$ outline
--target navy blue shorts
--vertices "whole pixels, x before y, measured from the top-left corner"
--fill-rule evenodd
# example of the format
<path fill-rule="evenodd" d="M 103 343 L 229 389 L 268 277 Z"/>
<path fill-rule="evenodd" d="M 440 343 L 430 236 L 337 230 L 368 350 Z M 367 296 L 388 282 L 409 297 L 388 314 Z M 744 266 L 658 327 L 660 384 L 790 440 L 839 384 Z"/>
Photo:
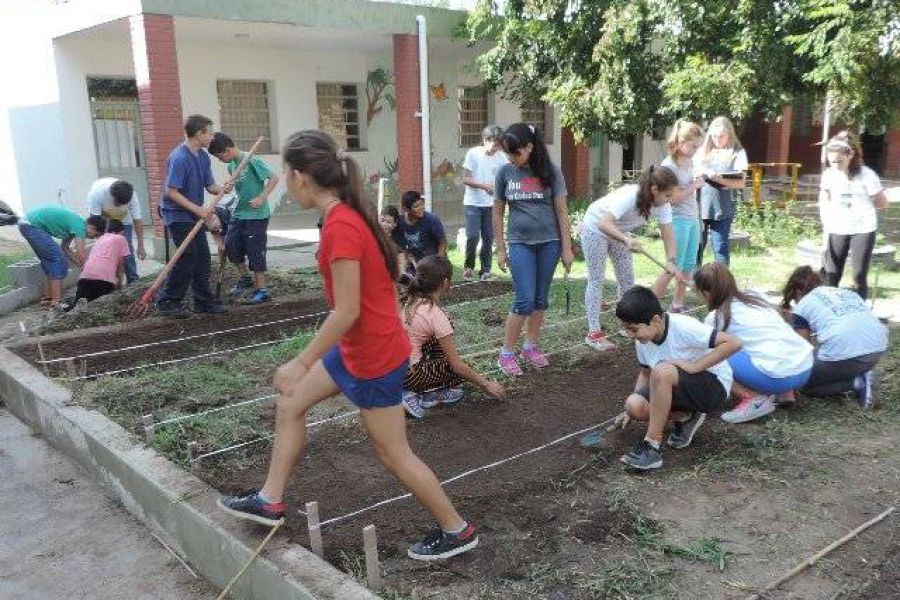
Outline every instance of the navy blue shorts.
<path fill-rule="evenodd" d="M 246 256 L 249 270 L 255 272 L 266 272 L 266 255 L 268 219 L 258 219 L 248 220 L 232 218 L 229 224 L 225 240 L 226 251 L 229 259 L 232 263 L 241 264 Z"/>
<path fill-rule="evenodd" d="M 408 361 L 404 361 L 402 365 L 383 376 L 372 379 L 360 379 L 355 377 L 347 371 L 340 354 L 339 348 L 335 345 L 322 359 L 324 367 L 343 393 L 353 404 L 362 409 L 382 408 L 395 406 L 401 403 L 404 383 L 409 366 Z"/>
<path fill-rule="evenodd" d="M 65 278 L 68 272 L 68 260 L 61 247 L 47 231 L 25 222 L 18 222 L 19 231 L 31 247 L 40 261 L 41 266 L 47 278 L 53 280 L 61 280 Z"/>
<path fill-rule="evenodd" d="M 229 226 L 231 219 L 231 212 L 227 208 L 220 206 L 216 206 L 215 213 L 218 218 L 220 222 L 221 227 L 219 233 L 224 238 L 227 234 Z"/>

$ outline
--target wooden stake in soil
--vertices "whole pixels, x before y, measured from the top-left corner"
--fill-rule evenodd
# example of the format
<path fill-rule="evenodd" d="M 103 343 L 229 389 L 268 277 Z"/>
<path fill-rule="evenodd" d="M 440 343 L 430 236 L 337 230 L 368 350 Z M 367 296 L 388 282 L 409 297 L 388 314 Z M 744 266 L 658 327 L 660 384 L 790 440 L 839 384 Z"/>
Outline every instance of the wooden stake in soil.
<path fill-rule="evenodd" d="M 363 528 L 363 539 L 365 558 L 367 583 L 370 588 L 374 590 L 381 590 L 382 583 L 378 553 L 376 529 L 374 523 Z"/>
<path fill-rule="evenodd" d="M 199 469 L 200 461 L 198 457 L 200 453 L 199 450 L 199 446 L 197 442 L 189 442 L 187 446 L 191 470 Z"/>
<path fill-rule="evenodd" d="M 226 586 L 216 600 L 223 600 L 231 589 L 234 584 L 259 555 L 263 549 L 282 525 L 284 522 L 283 518 L 274 526 L 257 548 L 251 557 Z"/>
<path fill-rule="evenodd" d="M 39 356 L 41 363 L 42 369 L 45 375 L 48 375 L 48 369 L 42 344 L 40 331 L 39 328 L 36 332 L 36 342 Z M 19 326 L 22 333 L 29 336 L 26 326 L 23 321 L 19 321 Z"/>
<path fill-rule="evenodd" d="M 311 550 L 320 557 L 324 557 L 324 552 L 322 536 L 321 532 L 318 505 L 316 501 L 306 503 L 306 513 L 308 524 L 308 530 Z"/>
<path fill-rule="evenodd" d="M 87 359 L 83 358 L 82 358 L 80 362 L 80 374 L 82 378 L 85 378 L 87 374 Z"/>
<path fill-rule="evenodd" d="M 154 424 L 154 418 L 152 414 L 142 416 L 142 420 L 145 438 L 148 443 L 152 440 L 154 432 L 155 425 Z"/>
<path fill-rule="evenodd" d="M 76 368 L 75 363 L 73 359 L 70 358 L 65 361 L 66 369 L 68 376 L 71 380 L 75 380 L 79 377 Z"/>
<path fill-rule="evenodd" d="M 745 599 L 748 600 L 757 600 L 764 596 L 765 592 L 768 592 L 778 587 L 785 582 L 806 569 L 814 565 L 820 560 L 837 548 L 854 538 L 867 529 L 882 521 L 889 516 L 895 511 L 895 507 L 890 507 L 878 516 L 860 526 L 846 535 L 832 543 L 816 554 L 796 566 L 773 582 L 768 584 L 756 593 L 752 594 Z"/>

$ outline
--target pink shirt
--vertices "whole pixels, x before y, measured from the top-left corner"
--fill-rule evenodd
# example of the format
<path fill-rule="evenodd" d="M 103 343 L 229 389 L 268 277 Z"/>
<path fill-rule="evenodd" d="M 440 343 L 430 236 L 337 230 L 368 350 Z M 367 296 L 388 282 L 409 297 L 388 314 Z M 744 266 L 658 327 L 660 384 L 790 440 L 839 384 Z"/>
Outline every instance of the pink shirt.
<path fill-rule="evenodd" d="M 120 260 L 130 255 L 130 251 L 124 235 L 105 233 L 92 246 L 81 274 L 80 278 L 106 281 L 112 283 L 117 283 L 117 268 Z"/>
<path fill-rule="evenodd" d="M 416 364 L 422 359 L 422 346 L 432 339 L 441 339 L 453 333 L 453 327 L 448 317 L 440 307 L 429 303 L 420 302 L 415 307 L 410 319 L 406 321 L 406 309 L 402 309 L 402 317 L 411 345 L 410 364 Z"/>

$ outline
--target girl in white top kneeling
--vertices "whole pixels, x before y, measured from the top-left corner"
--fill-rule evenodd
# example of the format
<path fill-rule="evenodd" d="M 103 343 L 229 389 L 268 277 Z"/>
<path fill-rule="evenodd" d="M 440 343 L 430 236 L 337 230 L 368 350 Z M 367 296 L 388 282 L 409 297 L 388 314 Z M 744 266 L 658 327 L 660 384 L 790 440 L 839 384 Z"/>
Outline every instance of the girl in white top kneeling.
<path fill-rule="evenodd" d="M 730 423 L 740 423 L 750 421 L 772 413 L 779 403 L 793 403 L 793 390 L 799 389 L 807 383 L 813 367 L 814 358 L 812 345 L 799 335 L 761 295 L 739 290 L 732 274 L 723 263 L 709 263 L 694 273 L 695 290 L 704 298 L 710 311 L 705 320 L 708 325 L 739 338 L 743 344 L 743 350 L 727 358 L 735 377 L 731 393 L 738 399 L 737 407 L 722 415 L 722 419 Z"/>

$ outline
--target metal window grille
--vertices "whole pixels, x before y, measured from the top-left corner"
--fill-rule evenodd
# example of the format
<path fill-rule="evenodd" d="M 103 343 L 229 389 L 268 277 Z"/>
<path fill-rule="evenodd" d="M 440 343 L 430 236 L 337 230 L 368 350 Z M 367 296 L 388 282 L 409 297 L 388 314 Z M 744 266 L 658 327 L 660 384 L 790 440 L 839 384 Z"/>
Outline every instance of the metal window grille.
<path fill-rule="evenodd" d="M 459 143 L 461 147 L 478 146 L 482 141 L 482 131 L 488 124 L 488 92 L 482 87 L 460 87 L 458 91 L 459 137 Z"/>
<path fill-rule="evenodd" d="M 544 142 L 548 144 L 553 142 L 552 112 L 547 103 L 540 100 L 524 100 L 520 106 L 522 122 L 540 128 L 544 134 Z"/>
<path fill-rule="evenodd" d="M 274 141 L 272 138 L 270 90 L 269 83 L 263 81 L 219 80 L 217 86 L 220 114 L 220 129 L 232 138 L 238 148 L 249 148 L 261 135 L 264 139 L 257 153 L 264 154 L 272 153 Z"/>
<path fill-rule="evenodd" d="M 357 84 L 349 83 L 317 83 L 317 101 L 319 117 L 319 128 L 332 136 L 340 147 L 349 150 L 360 150 L 365 148 L 362 132 L 359 104 L 359 92 Z"/>

